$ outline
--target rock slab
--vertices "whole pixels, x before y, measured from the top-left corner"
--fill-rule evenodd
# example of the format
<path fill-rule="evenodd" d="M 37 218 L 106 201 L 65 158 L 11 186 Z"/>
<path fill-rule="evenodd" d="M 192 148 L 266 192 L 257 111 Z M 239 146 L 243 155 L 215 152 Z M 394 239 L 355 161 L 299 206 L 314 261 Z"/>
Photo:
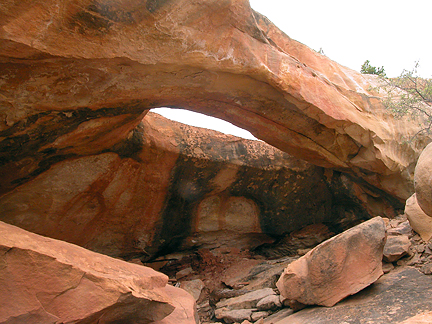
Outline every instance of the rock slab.
<path fill-rule="evenodd" d="M 199 324 L 199 317 L 197 311 L 197 307 L 194 299 L 188 292 L 178 288 L 168 285 L 164 289 L 169 296 L 173 297 L 172 301 L 175 308 L 171 314 L 159 321 L 153 322 L 151 324 Z"/>
<path fill-rule="evenodd" d="M 308 305 L 332 306 L 348 296 L 357 293 L 374 282 L 383 274 L 382 267 L 382 261 L 383 251 L 386 240 L 385 224 L 381 217 L 375 217 L 340 234 L 322 243 L 299 259 L 291 263 L 284 271 L 277 283 L 278 288 L 283 298 Z"/>
<path fill-rule="evenodd" d="M 417 270 L 409 267 L 400 271 L 396 271 L 382 277 L 369 287 L 354 296 L 350 297 L 331 308 L 317 307 L 304 309 L 290 316 L 289 312 L 285 318 L 272 321 L 275 324 L 330 324 L 353 323 L 368 323 L 379 324 L 400 323 L 409 324 L 430 323 L 415 320 L 430 319 L 430 313 L 432 310 L 432 282 L 429 277 L 422 274 Z"/>
<path fill-rule="evenodd" d="M 271 295 L 276 295 L 272 288 L 265 288 L 259 290 L 253 291 L 240 296 L 223 300 L 217 303 L 216 306 L 217 308 L 238 309 L 251 309 L 256 307 L 258 302 L 267 297 Z"/>
<path fill-rule="evenodd" d="M 398 260 L 409 253 L 409 249 L 411 245 L 410 241 L 407 235 L 399 235 L 397 236 L 389 236 L 385 245 L 383 253 L 383 260 L 387 262 L 394 262 Z"/>
<path fill-rule="evenodd" d="M 0 222 L 0 301 L 0 323 L 121 323 L 147 323 L 162 320 L 176 309 L 171 299 L 176 299 L 177 291 L 166 290 L 168 278 L 152 269 L 112 258 L 92 252 L 71 244 L 40 236 L 10 225 Z M 192 323 L 187 321 L 177 321 L 177 323 Z"/>

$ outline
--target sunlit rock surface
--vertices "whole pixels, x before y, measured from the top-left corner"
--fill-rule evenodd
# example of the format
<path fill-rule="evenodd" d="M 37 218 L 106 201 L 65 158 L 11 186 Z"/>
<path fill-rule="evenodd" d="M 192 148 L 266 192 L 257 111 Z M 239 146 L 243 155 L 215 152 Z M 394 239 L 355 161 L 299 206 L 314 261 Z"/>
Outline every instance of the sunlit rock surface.
<path fill-rule="evenodd" d="M 352 228 L 322 243 L 300 258 L 287 266 L 276 285 L 284 300 L 298 302 L 305 305 L 333 306 L 343 299 L 360 291 L 376 281 L 383 274 L 382 267 L 383 248 L 386 242 L 386 231 L 384 222 L 381 217 L 377 217 Z"/>
<path fill-rule="evenodd" d="M 375 195 L 389 195 L 401 202 L 410 196 L 413 164 L 424 143 L 407 143 L 406 139 L 418 131 L 414 123 L 395 120 L 382 109 L 380 102 L 370 91 L 371 79 L 340 65 L 288 37 L 263 16 L 253 11 L 247 1 L 154 1 L 50 0 L 29 2 L 3 1 L 0 11 L 0 128 L 1 194 L 39 175 L 57 162 L 80 156 L 101 153 L 112 148 L 127 137 L 131 129 L 138 125 L 147 109 L 163 106 L 183 107 L 219 117 L 249 130 L 257 137 L 287 152 L 320 166 L 337 169 L 349 174 Z"/>
<path fill-rule="evenodd" d="M 167 290 L 168 277 L 151 269 L 95 253 L 74 245 L 33 234 L 16 227 L 0 222 L 0 295 L 2 302 L 0 306 L 0 323 L 117 323 L 121 322 L 136 323 L 148 323 L 161 320 L 172 313 L 176 307 L 182 306 L 172 302 L 177 296 L 185 297 L 180 289 L 172 287 Z M 193 298 L 189 296 L 192 301 L 188 309 L 193 313 Z M 190 323 L 185 320 L 177 323 Z"/>
<path fill-rule="evenodd" d="M 115 151 L 92 155 L 70 158 L 52 165 L 48 170 L 0 197 L 1 219 L 36 233 L 63 240 L 106 254 L 128 258 L 137 257 L 149 259 L 158 254 L 170 252 L 180 247 L 191 248 L 204 244 L 208 246 L 226 244 L 251 248 L 312 224 L 325 223 L 340 231 L 391 207 L 391 202 L 375 198 L 378 210 L 368 204 L 367 194 L 340 172 L 332 172 L 297 159 L 260 141 L 245 140 L 235 137 L 170 121 L 156 114 L 149 113 L 140 125 L 131 132 L 126 140 L 118 144 Z"/>

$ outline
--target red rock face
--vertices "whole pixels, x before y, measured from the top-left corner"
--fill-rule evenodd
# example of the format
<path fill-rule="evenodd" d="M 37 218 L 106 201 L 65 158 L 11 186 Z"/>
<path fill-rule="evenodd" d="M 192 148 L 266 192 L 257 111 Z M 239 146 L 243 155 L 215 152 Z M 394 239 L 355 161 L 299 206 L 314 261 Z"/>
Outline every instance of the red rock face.
<path fill-rule="evenodd" d="M 149 113 L 141 125 L 132 131 L 127 138 L 116 146 L 116 151 L 73 158 L 59 162 L 35 178 L 0 197 L 1 219 L 30 231 L 76 244 L 105 254 L 127 258 L 151 259 L 156 255 L 169 252 L 180 247 L 189 248 L 202 244 L 226 244 L 239 247 L 242 243 L 248 249 L 311 224 L 324 223 L 331 225 L 335 231 L 341 231 L 379 211 L 369 209 L 367 194 L 359 195 L 357 185 L 338 172 L 331 172 L 292 157 L 262 142 L 242 140 L 238 138 L 169 121 L 155 114 Z M 379 206 L 390 206 L 390 202 L 380 199 Z"/>
<path fill-rule="evenodd" d="M 420 235 L 424 242 L 428 242 L 432 237 L 432 217 L 424 213 L 423 209 L 419 205 L 417 201 L 416 194 L 414 194 L 406 201 L 405 212 L 410 225 L 414 231 Z"/>
<path fill-rule="evenodd" d="M 129 263 L 92 252 L 71 244 L 39 236 L 10 225 L 0 222 L 0 297 L 2 301 L 0 308 L 0 323 L 14 323 L 116 323 L 122 322 L 135 323 L 148 323 L 161 320 L 173 312 L 175 308 L 188 304 L 179 300 L 172 302 L 178 296 L 186 300 L 184 293 L 173 287 L 167 288 L 168 277 L 149 268 Z M 194 299 L 188 294 L 189 306 L 193 306 Z M 192 322 L 179 320 L 178 323 L 190 323 Z M 188 307 L 187 312 L 193 311 L 193 307 Z"/>
<path fill-rule="evenodd" d="M 415 170 L 415 185 L 416 199 L 418 204 L 425 214 L 432 217 L 432 192 L 431 188 L 432 180 L 432 174 L 431 170 L 432 160 L 432 146 L 430 143 L 422 152 L 418 160 Z"/>
<path fill-rule="evenodd" d="M 0 129 L 1 174 L 1 189 L 4 193 L 36 176 L 57 162 L 76 156 L 100 153 L 116 145 L 141 121 L 143 112 L 151 107 L 174 106 L 196 110 L 228 120 L 251 131 L 254 135 L 287 152 L 318 165 L 349 173 L 378 195 L 384 192 L 402 200 L 408 198 L 412 191 L 408 169 L 418 155 L 418 148 L 403 144 L 403 140 L 416 132 L 413 125 L 392 119 L 383 110 L 377 98 L 369 92 L 370 80 L 358 73 L 343 67 L 286 36 L 264 17 L 252 11 L 247 1 L 148 1 L 52 0 L 42 2 L 29 0 L 24 2 L 5 1 L 0 8 L 0 81 L 2 113 Z"/>
<path fill-rule="evenodd" d="M 280 236 L 310 224 L 328 222 L 339 231 L 373 215 L 393 215 L 412 192 L 412 166 L 420 147 L 403 144 L 405 138 L 416 132 L 412 125 L 392 119 L 382 108 L 376 96 L 368 91 L 373 81 L 322 56 L 286 36 L 264 17 L 252 10 L 247 1 L 147 1 L 51 0 L 42 2 L 29 0 L 24 2 L 5 1 L 0 8 L 0 216 L 2 220 L 36 232 L 116 256 L 150 258 L 185 243 L 185 239 L 206 231 L 229 231 Z M 182 107 L 223 118 L 249 130 L 256 136 L 288 153 L 312 163 L 314 167 L 266 146 L 216 136 L 196 141 L 197 131 L 173 127 L 145 116 L 149 109 L 162 106 Z"/>
<path fill-rule="evenodd" d="M 377 217 L 344 232 L 322 243 L 299 259 L 291 263 L 284 271 L 277 283 L 278 288 L 283 298 L 309 305 L 332 306 L 349 295 L 353 295 L 376 281 L 383 274 L 382 267 L 382 258 L 386 235 L 385 226 L 382 218 Z"/>

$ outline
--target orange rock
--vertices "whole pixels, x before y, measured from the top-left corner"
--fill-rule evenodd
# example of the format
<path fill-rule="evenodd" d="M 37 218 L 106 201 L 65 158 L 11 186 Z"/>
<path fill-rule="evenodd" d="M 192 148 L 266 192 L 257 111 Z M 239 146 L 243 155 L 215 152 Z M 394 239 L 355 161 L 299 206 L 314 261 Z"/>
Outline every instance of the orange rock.
<path fill-rule="evenodd" d="M 420 207 L 426 215 L 432 217 L 432 142 L 423 150 L 417 162 L 415 170 L 415 187 L 416 199 Z"/>
<path fill-rule="evenodd" d="M 199 320 L 195 302 L 195 299 L 187 292 L 182 289 L 167 285 L 164 289 L 165 293 L 172 298 L 172 303 L 175 307 L 174 311 L 169 315 L 163 319 L 159 321 L 151 322 L 154 324 L 199 324 Z"/>
<path fill-rule="evenodd" d="M 381 217 L 377 217 L 352 228 L 322 243 L 302 257 L 288 265 L 276 284 L 284 300 L 293 300 L 302 304 L 309 305 L 333 306 L 338 302 L 348 296 L 356 293 L 373 283 L 383 274 L 382 267 L 383 250 L 386 238 L 385 225 Z"/>
<path fill-rule="evenodd" d="M 168 253 L 183 244 L 187 247 L 211 245 L 249 249 L 272 239 L 266 235 L 280 236 L 302 228 L 312 223 L 323 222 L 346 228 L 354 221 L 372 214 L 364 192 L 358 193 L 353 182 L 338 173 L 328 174 L 321 168 L 295 158 L 261 141 L 252 141 L 174 122 L 150 112 L 140 125 L 131 132 L 129 138 L 113 148 L 113 152 L 73 157 L 58 162 L 37 176 L 0 197 L 0 220 L 38 234 L 73 243 L 94 251 L 116 257 L 150 259 L 161 251 Z M 315 225 L 297 239 L 305 241 L 305 235 L 316 236 L 321 226 Z M 386 205 L 386 200 L 374 197 L 375 206 Z M 307 245 L 314 245 L 327 237 L 323 237 Z"/>
<path fill-rule="evenodd" d="M 399 324 L 428 324 L 432 323 L 432 312 L 425 312 L 420 314 L 419 314 L 408 319 L 400 322 L 397 323 Z"/>
<path fill-rule="evenodd" d="M 0 44 L 2 91 L 0 102 L 4 110 L 0 126 L 2 162 L 0 187 L 4 193 L 41 173 L 55 163 L 71 155 L 96 154 L 111 148 L 126 138 L 130 130 L 139 124 L 147 109 L 163 106 L 184 107 L 228 120 L 251 131 L 256 136 L 286 152 L 320 166 L 337 169 L 362 179 L 376 193 L 383 191 L 403 201 L 412 193 L 411 179 L 407 169 L 419 153 L 416 146 L 409 147 L 403 142 L 418 131 L 414 122 L 396 120 L 383 108 L 376 94 L 367 89 L 377 84 L 374 79 L 344 67 L 287 36 L 263 16 L 251 9 L 248 1 L 147 1 L 145 5 L 139 0 L 119 1 L 61 0 L 29 1 L 24 3 L 12 2 L 0 7 Z"/>
<path fill-rule="evenodd" d="M 422 208 L 418 205 L 417 198 L 417 194 L 414 194 L 406 201 L 405 212 L 410 225 L 414 231 L 418 233 L 425 242 L 428 242 L 432 236 L 432 217 L 425 214 Z"/>
<path fill-rule="evenodd" d="M 0 222 L 0 305 L 0 323 L 18 322 L 23 323 L 70 323 L 81 322 L 116 323 L 120 322 L 137 323 L 146 323 L 161 320 L 171 313 L 179 304 L 173 302 L 178 296 L 185 297 L 167 286 L 168 277 L 149 268 L 107 257 L 67 243 L 32 234 L 16 227 Z M 189 315 L 193 313 L 193 299 L 189 294 L 192 304 L 187 305 L 190 309 L 181 309 Z M 192 323 L 189 321 L 179 321 L 176 323 Z"/>

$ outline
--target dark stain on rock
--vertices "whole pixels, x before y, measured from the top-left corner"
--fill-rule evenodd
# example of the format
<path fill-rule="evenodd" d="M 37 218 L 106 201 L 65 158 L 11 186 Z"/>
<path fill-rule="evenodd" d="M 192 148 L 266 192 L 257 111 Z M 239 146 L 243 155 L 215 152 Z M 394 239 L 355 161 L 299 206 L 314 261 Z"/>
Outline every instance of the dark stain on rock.
<path fill-rule="evenodd" d="M 30 180 L 48 169 L 53 164 L 71 156 L 56 149 L 40 149 L 56 141 L 59 137 L 72 132 L 77 129 L 81 123 L 94 119 L 112 117 L 124 114 L 130 114 L 132 119 L 140 115 L 144 109 L 142 107 L 140 103 L 133 102 L 127 105 L 121 107 L 103 108 L 96 110 L 85 108 L 70 111 L 54 112 L 44 112 L 30 116 L 25 120 L 20 121 L 4 131 L 0 132 L 0 138 L 4 138 L 0 143 L 0 174 L 8 174 L 8 177 L 0 177 L 0 194 L 4 194 L 18 185 Z M 37 164 L 27 172 L 23 171 L 19 174 L 10 174 L 12 170 L 23 169 L 19 167 L 20 163 L 29 157 L 33 158 L 33 164 Z M 95 135 L 95 140 L 105 134 L 103 133 Z M 126 154 L 125 148 L 123 151 Z"/>
<path fill-rule="evenodd" d="M 211 181 L 218 173 L 222 166 L 217 162 L 205 160 L 199 160 L 191 161 L 190 157 L 181 155 L 177 161 L 171 179 L 171 183 L 164 209 L 161 214 L 161 222 L 154 241 L 152 245 L 152 251 L 148 251 L 150 255 L 155 256 L 167 254 L 177 250 L 185 238 L 191 234 L 193 215 L 196 214 L 196 209 L 201 200 L 214 189 L 211 185 Z"/>
<path fill-rule="evenodd" d="M 110 5 L 105 2 L 100 3 L 93 3 L 88 7 L 88 11 L 101 16 L 112 22 L 126 24 L 132 24 L 136 21 L 134 21 L 132 13 L 121 9 L 115 8 L 111 5 Z"/>
<path fill-rule="evenodd" d="M 141 163 L 141 159 L 139 156 L 144 144 L 143 125 L 141 122 L 136 128 L 132 130 L 131 135 L 125 140 L 113 146 L 109 151 L 117 153 L 121 158 L 131 158 Z"/>
<path fill-rule="evenodd" d="M 277 240 L 277 244 L 269 248 L 276 248 L 278 243 L 281 250 L 286 250 L 286 236 L 311 224 L 325 224 L 331 233 L 338 233 L 371 217 L 364 203 L 358 199 L 351 180 L 341 173 L 333 172 L 331 177 L 327 177 L 323 168 L 311 165 L 300 169 L 286 167 L 268 168 L 275 161 L 265 155 L 250 157 L 246 146 L 241 142 L 229 145 L 223 145 L 209 141 L 200 146 L 205 158 L 199 159 L 190 151 L 198 147 L 183 142 L 180 149 L 182 153 L 177 162 L 172 175 L 170 189 L 161 214 L 159 227 L 147 259 L 170 253 L 178 249 L 182 244 L 184 239 L 190 236 L 195 216 L 202 199 L 215 195 L 222 197 L 243 197 L 252 201 L 258 206 L 261 231 Z M 224 170 L 231 159 L 246 162 L 239 164 L 234 181 L 221 192 L 216 190 L 214 180 L 221 170 Z"/>
<path fill-rule="evenodd" d="M 232 186 L 230 190 L 230 194 L 236 196 L 243 196 L 256 202 L 260 210 L 260 222 L 261 230 L 266 234 L 277 237 L 301 228 L 310 224 L 320 223 L 329 217 L 331 210 L 331 195 L 323 179 L 323 169 L 318 167 L 314 167 L 309 170 L 296 172 L 289 169 L 283 168 L 279 170 L 263 170 L 251 168 L 243 168 L 238 174 L 237 180 Z"/>
<path fill-rule="evenodd" d="M 48 154 L 54 154 L 52 153 L 47 153 L 48 158 L 44 159 L 41 160 L 38 164 L 37 168 L 32 172 L 26 176 L 24 177 L 18 178 L 12 181 L 11 184 L 15 186 L 18 186 L 27 182 L 34 178 L 40 174 L 48 170 L 52 165 L 57 163 L 77 156 L 76 154 L 51 155 Z M 2 193 L 1 190 L 0 193 Z"/>
<path fill-rule="evenodd" d="M 173 1 L 171 0 L 148 0 L 146 4 L 146 7 L 149 12 L 153 13 L 157 11 L 164 6 Z"/>
<path fill-rule="evenodd" d="M 98 36 L 107 34 L 109 30 L 113 23 L 108 19 L 104 17 L 91 12 L 85 11 L 81 11 L 76 14 L 71 18 L 70 27 L 75 30 L 79 33 L 84 35 L 87 34 L 94 34 Z"/>
<path fill-rule="evenodd" d="M 346 177 L 345 175 L 339 172 L 334 172 L 331 182 L 327 183 L 332 194 L 332 207 L 331 213 L 335 221 L 331 225 L 332 229 L 337 233 L 339 233 L 362 222 L 371 218 L 371 217 L 364 205 L 355 195 L 352 187 L 353 183 L 345 181 Z"/>
<path fill-rule="evenodd" d="M 367 204 L 375 204 L 384 206 L 388 209 L 386 212 L 393 211 L 394 215 L 395 216 L 403 212 L 406 203 L 400 201 L 383 191 L 370 185 L 360 178 L 352 177 L 352 175 L 333 171 L 334 175 L 332 179 L 329 183 L 329 187 L 332 193 L 333 198 L 332 209 L 332 213 L 340 222 L 333 224 L 333 231 L 340 232 L 356 225 L 365 220 L 370 219 L 372 215 L 368 211 L 365 202 L 360 201 L 355 193 L 354 185 L 361 186 L 372 193 L 367 195 L 369 199 Z M 383 215 L 387 214 L 383 210 Z"/>
<path fill-rule="evenodd" d="M 129 25 L 135 23 L 133 13 L 114 6 L 112 4 L 105 2 L 99 2 L 95 1 L 86 8 L 76 13 L 71 19 L 69 24 L 71 28 L 82 34 L 93 34 L 99 36 L 107 34 L 115 23 L 120 23 L 118 24 Z"/>
<path fill-rule="evenodd" d="M 326 235 L 309 246 L 300 247 L 295 245 L 292 238 L 292 233 L 308 225 L 321 223 L 326 225 L 330 233 L 339 233 L 360 223 L 371 218 L 366 206 L 357 197 L 353 189 L 353 183 L 347 179 L 344 174 L 334 171 L 331 178 L 326 180 L 323 176 L 323 168 L 318 168 L 313 172 L 293 174 L 299 179 L 296 184 L 297 189 L 293 191 L 287 196 L 283 197 L 284 193 L 289 192 L 285 189 L 281 190 L 281 194 L 264 185 L 260 184 L 263 194 L 259 195 L 259 190 L 252 190 L 251 194 L 258 203 L 261 210 L 260 220 L 263 231 L 277 239 L 273 244 L 265 244 L 256 248 L 254 252 L 269 258 L 275 258 L 288 255 L 296 255 L 298 249 L 312 247 L 331 236 Z M 281 175 L 274 179 L 286 179 L 291 175 Z M 317 233 L 317 237 L 321 234 Z"/>

